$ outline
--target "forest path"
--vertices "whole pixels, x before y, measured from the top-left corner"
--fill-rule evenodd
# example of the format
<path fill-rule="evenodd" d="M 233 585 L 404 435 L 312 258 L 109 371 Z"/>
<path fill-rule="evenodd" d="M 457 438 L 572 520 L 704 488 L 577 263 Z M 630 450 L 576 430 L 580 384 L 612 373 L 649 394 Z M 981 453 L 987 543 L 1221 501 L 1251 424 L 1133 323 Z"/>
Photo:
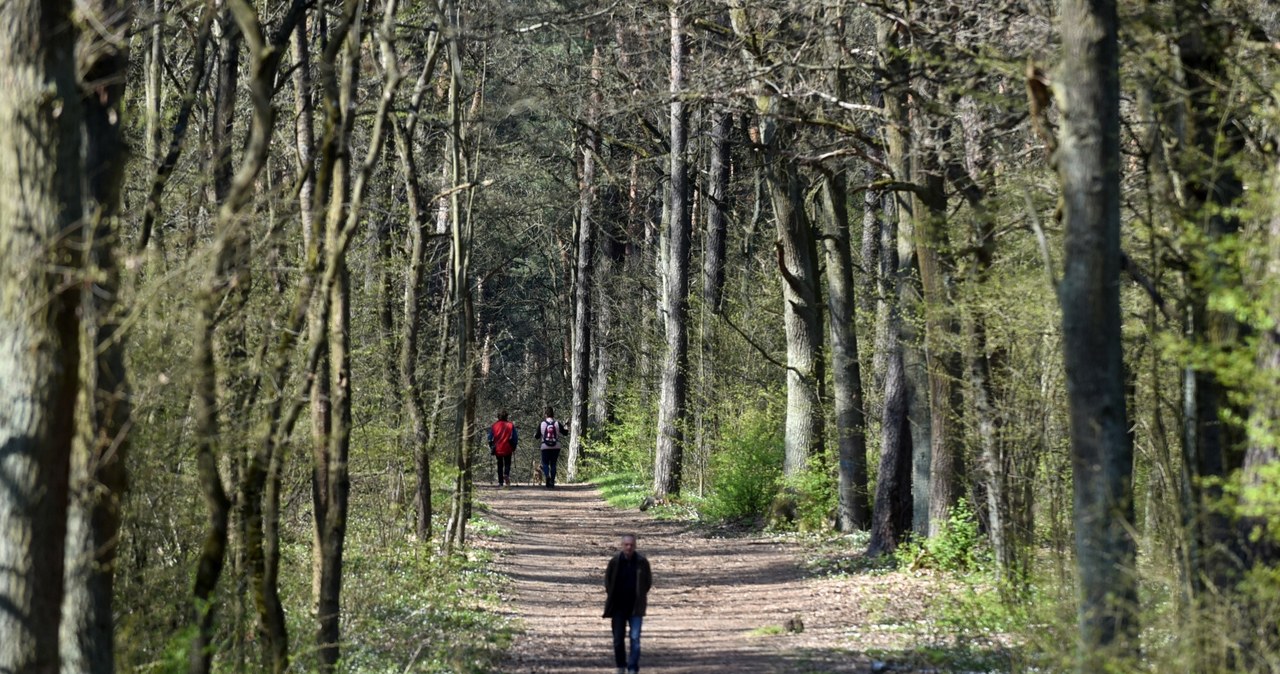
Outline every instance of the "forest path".
<path fill-rule="evenodd" d="M 508 674 L 613 672 L 610 624 L 601 617 L 604 599 L 603 572 L 622 532 L 635 532 L 638 548 L 650 561 L 655 579 L 642 634 L 641 670 L 681 674 L 727 672 L 735 674 L 873 672 L 870 659 L 849 651 L 848 640 L 859 617 L 854 594 L 876 591 L 875 585 L 815 578 L 803 571 L 798 548 L 776 540 L 756 537 L 712 538 L 682 522 L 657 520 L 640 512 L 611 509 L 592 485 L 566 484 L 551 490 L 523 483 L 512 488 L 478 487 L 478 498 L 490 510 L 484 515 L 507 532 L 480 542 L 497 553 L 496 568 L 514 581 L 503 606 L 522 621 L 526 631 L 517 636 L 501 671 Z M 759 627 L 781 625 L 795 614 L 803 617 L 804 633 L 763 636 L 750 634 Z"/>

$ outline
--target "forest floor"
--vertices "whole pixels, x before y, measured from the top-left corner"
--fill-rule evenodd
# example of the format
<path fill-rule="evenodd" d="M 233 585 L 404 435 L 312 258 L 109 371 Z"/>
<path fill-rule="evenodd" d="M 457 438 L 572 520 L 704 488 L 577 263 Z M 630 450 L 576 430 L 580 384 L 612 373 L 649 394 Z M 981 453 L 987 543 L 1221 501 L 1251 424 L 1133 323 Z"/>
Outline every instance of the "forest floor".
<path fill-rule="evenodd" d="M 522 627 L 499 671 L 510 674 L 613 672 L 610 624 L 601 617 L 604 599 L 603 572 L 622 532 L 635 532 L 638 548 L 651 562 L 654 578 L 642 634 L 641 670 L 683 674 L 729 672 L 734 674 L 999 671 L 1004 649 L 965 641 L 936 619 L 939 597 L 945 595 L 944 580 L 932 573 L 907 573 L 848 562 L 852 552 L 826 550 L 775 535 L 712 529 L 693 522 L 656 518 L 638 511 L 622 511 L 607 505 L 593 485 L 565 484 L 552 489 L 520 483 L 513 488 L 478 487 L 483 518 L 491 522 L 476 544 L 494 551 L 497 570 L 509 578 L 501 605 Z M 803 630 L 789 632 L 783 625 L 799 617 Z"/>

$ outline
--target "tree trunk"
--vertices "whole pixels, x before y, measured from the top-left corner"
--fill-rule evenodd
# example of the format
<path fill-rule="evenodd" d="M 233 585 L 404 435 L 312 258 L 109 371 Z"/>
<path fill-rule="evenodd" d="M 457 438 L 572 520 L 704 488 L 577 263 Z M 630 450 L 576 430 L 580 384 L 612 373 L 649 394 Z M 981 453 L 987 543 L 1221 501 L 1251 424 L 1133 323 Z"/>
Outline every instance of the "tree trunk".
<path fill-rule="evenodd" d="M 1020 592 L 1028 581 L 1033 514 L 1031 504 L 1018 484 L 1031 479 L 1026 474 L 1027 459 L 1015 460 L 1015 451 L 1002 438 L 1006 415 L 1003 411 L 999 393 L 999 384 L 1009 380 L 1007 352 L 1001 348 L 993 350 L 989 347 L 987 329 L 991 311 L 980 303 L 969 310 L 966 358 L 971 415 L 977 431 L 980 485 L 985 501 L 985 519 L 1002 591 Z M 973 219 L 972 250 L 974 258 L 969 278 L 974 287 L 982 289 L 989 283 L 995 252 L 996 223 L 986 204 L 987 192 L 976 180 L 990 167 L 984 149 L 990 141 L 975 100 L 965 97 L 958 106 L 964 133 L 963 155 L 953 159 L 947 167 L 948 179 L 969 204 Z M 1020 454 L 1024 458 L 1030 453 L 1023 449 Z"/>
<path fill-rule="evenodd" d="M 574 290 L 574 322 L 571 373 L 572 403 L 570 432 L 567 462 L 567 477 L 570 482 L 576 481 L 588 422 L 588 408 L 591 379 L 592 287 L 594 276 L 595 242 L 598 228 L 594 211 L 596 190 L 595 164 L 600 147 L 599 137 L 596 128 L 601 98 L 599 87 L 602 71 L 600 45 L 594 44 L 591 67 L 592 88 L 582 131 L 582 170 L 579 191 L 579 207 L 576 268 Z"/>
<path fill-rule="evenodd" d="M 209 527 L 200 557 L 195 586 L 197 628 L 189 655 L 189 668 L 193 673 L 210 671 L 213 652 L 213 595 L 224 564 L 232 504 L 218 471 L 216 451 L 221 431 L 218 412 L 227 403 L 219 400 L 215 344 L 218 313 L 223 310 L 228 294 L 246 292 L 236 284 L 245 284 L 244 247 L 249 237 L 239 216 L 251 200 L 260 174 L 267 161 L 268 149 L 276 118 L 271 100 L 285 42 L 302 14 L 303 0 L 295 0 L 268 44 L 255 10 L 245 3 L 231 3 L 228 8 L 249 48 L 250 65 L 248 87 L 252 110 L 250 129 L 241 161 L 221 193 L 211 255 L 213 267 L 199 299 L 200 325 L 197 334 L 195 369 L 197 373 L 196 400 L 197 457 L 201 486 L 209 513 Z M 242 513 L 259 508 L 260 483 L 246 481 L 241 494 Z M 275 588 L 255 588 L 274 594 Z M 261 533 L 255 527 L 254 540 Z M 269 640 L 277 635 L 268 633 Z"/>
<path fill-rule="evenodd" d="M 0 246 L 6 253 L 0 273 L 0 371 L 4 376 L 0 421 L 1 468 L 5 484 L 0 500 L 0 593 L 0 671 L 56 673 L 59 669 L 59 616 L 62 603 L 69 472 L 79 372 L 79 269 L 83 231 L 78 225 L 82 215 L 80 94 L 77 90 L 71 2 L 14 1 L 0 5 L 0 23 L 7 31 L 0 45 L 0 71 L 5 73 L 5 94 L 0 100 Z"/>
<path fill-rule="evenodd" d="M 245 389 L 247 352 L 244 308 L 250 289 L 248 259 L 249 234 L 247 227 L 235 226 L 217 232 L 225 241 L 216 242 L 222 251 L 221 268 L 215 272 L 228 289 L 213 335 L 215 342 L 215 367 L 219 373 L 219 403 L 224 411 L 219 421 L 222 449 L 219 459 L 231 505 L 228 551 L 231 555 L 231 573 L 237 580 L 237 591 L 231 599 L 231 648 L 235 654 L 235 667 L 242 668 L 248 621 L 243 585 L 238 579 L 244 577 L 245 503 L 237 503 L 244 465 L 241 439 L 246 436 Z M 209 144 L 210 155 L 207 170 L 209 177 L 208 197 L 210 210 L 216 212 L 228 198 L 233 178 L 233 141 L 239 96 L 241 33 L 230 5 L 223 2 L 217 27 L 219 46 L 209 104 L 211 110 Z M 194 248 L 195 232 L 190 231 L 188 249 Z"/>
<path fill-rule="evenodd" d="M 597 262 L 597 275 L 601 282 L 593 284 L 594 288 L 592 337 L 593 353 L 592 361 L 593 371 L 590 385 L 589 418 L 591 427 L 599 428 L 610 422 L 612 411 L 609 384 L 613 362 L 611 352 L 615 347 L 612 341 L 614 329 L 613 309 L 610 305 L 614 301 L 608 291 L 608 287 L 613 280 L 614 262 L 606 254 Z"/>
<path fill-rule="evenodd" d="M 837 528 L 842 531 L 865 530 L 870 524 L 864 406 L 856 330 L 856 315 L 845 181 L 844 174 L 824 176 L 824 201 L 826 220 L 824 242 L 827 264 L 828 302 L 832 348 L 832 360 L 839 463 L 838 478 Z"/>
<path fill-rule="evenodd" d="M 86 421 L 73 464 L 71 510 L 68 517 L 67 566 L 61 633 L 62 671 L 107 674 L 114 671 L 114 637 L 112 607 L 116 553 L 121 519 L 120 505 L 126 486 L 125 460 L 128 448 L 127 428 L 131 411 L 125 368 L 123 339 L 115 306 L 120 286 L 114 251 L 119 242 L 119 214 L 125 163 L 117 159 L 127 152 L 119 122 L 129 56 L 124 36 L 132 19 L 128 7 L 121 7 L 113 0 L 99 0 L 81 6 L 103 30 L 81 34 L 78 51 L 81 55 L 78 77 L 83 95 L 87 225 L 90 277 L 99 280 L 82 298 L 82 320 L 87 334 L 81 348 L 82 402 L 87 408 L 78 416 Z"/>
<path fill-rule="evenodd" d="M 917 84 L 916 106 L 912 113 L 915 152 L 912 179 L 917 185 L 913 207 L 912 240 L 916 251 L 921 302 L 910 304 L 913 310 L 907 323 L 923 325 L 923 379 L 927 386 L 927 409 L 929 420 L 929 458 L 926 494 L 916 493 L 917 502 L 927 498 L 927 526 L 922 528 L 932 537 L 942 532 L 961 493 L 962 464 L 960 434 L 957 427 L 962 415 L 958 383 L 964 376 L 957 346 L 959 334 L 952 289 L 956 268 L 948 236 L 947 197 L 943 159 L 950 143 L 950 119 L 936 119 L 920 103 L 921 97 L 935 100 L 941 96 L 940 89 L 925 76 Z"/>
<path fill-rule="evenodd" d="M 1269 519 L 1268 505 L 1274 506 L 1274 500 L 1268 498 L 1268 488 L 1274 489 L 1276 479 L 1273 466 L 1280 460 L 1280 413 L 1280 326 L 1272 326 L 1261 334 L 1257 348 L 1256 366 L 1258 373 L 1255 400 L 1262 401 L 1254 407 L 1250 420 L 1250 442 L 1244 462 L 1240 497 L 1241 519 L 1241 538 L 1248 546 L 1246 562 L 1253 568 L 1276 564 L 1280 557 L 1280 540 L 1275 539 L 1274 522 Z M 1280 162 L 1274 168 L 1271 214 L 1266 234 L 1268 242 L 1266 260 L 1262 273 L 1262 286 L 1269 293 L 1267 306 L 1270 316 L 1280 316 Z M 1276 628 L 1273 623 L 1269 628 L 1273 636 Z"/>
<path fill-rule="evenodd" d="M 730 133 L 733 117 L 727 109 L 718 108 L 713 111 L 710 135 L 709 183 L 707 193 L 707 235 L 703 279 L 703 291 L 704 301 L 714 314 L 719 315 L 723 309 L 723 293 L 726 278 L 725 274 L 728 214 L 731 210 L 727 200 L 731 164 L 730 145 Z"/>
<path fill-rule="evenodd" d="M 328 388 L 320 392 L 328 398 L 327 436 L 316 438 L 313 471 L 313 493 L 316 538 L 313 550 L 313 584 L 316 616 L 316 642 L 321 671 L 333 672 L 339 659 L 342 574 L 350 488 L 348 461 L 352 423 L 350 281 L 346 253 L 360 223 L 364 199 L 374 169 L 381 156 L 391 104 L 401 79 L 392 43 L 398 2 L 385 1 L 379 36 L 380 59 L 386 70 L 365 154 L 353 172 L 349 148 L 356 114 L 355 96 L 360 72 L 360 47 L 364 34 L 364 2 L 348 0 L 320 65 L 329 130 L 322 163 L 332 167 L 329 180 L 317 180 L 317 191 L 329 200 L 325 221 L 325 236 L 327 293 L 317 298 L 323 305 L 312 334 L 322 327 L 328 350 Z M 343 49 L 341 81 L 336 80 L 337 49 Z M 327 173 L 322 167 L 321 178 Z"/>
<path fill-rule="evenodd" d="M 141 251 L 146 249 L 153 234 L 156 221 L 160 218 L 161 198 L 169 178 L 176 167 L 184 146 L 184 141 L 198 93 L 204 81 L 213 21 L 215 14 L 215 5 L 208 2 L 199 19 L 190 69 L 192 73 L 185 90 L 181 92 L 181 100 L 164 158 L 159 162 L 151 179 L 137 250 Z M 159 81 L 161 65 L 152 62 L 156 72 L 151 76 Z M 152 58 L 159 59 L 158 49 Z M 161 237 L 156 232 L 156 239 Z"/>
<path fill-rule="evenodd" d="M 656 498 L 678 493 L 681 487 L 684 437 L 686 414 L 688 351 L 688 295 L 692 221 L 689 205 L 689 188 L 686 162 L 687 124 L 684 96 L 684 69 L 686 53 L 682 13 L 677 4 L 672 2 L 669 7 L 671 50 L 670 103 L 670 193 L 666 253 L 662 267 L 665 286 L 663 306 L 666 347 L 663 363 L 658 416 L 653 491 Z"/>
<path fill-rule="evenodd" d="M 901 315 L 895 305 L 890 301 L 885 323 L 885 382 L 881 432 L 881 454 L 867 555 L 874 556 L 893 552 L 911 528 L 913 512 L 911 463 L 913 438 L 907 410 L 906 378 L 900 329 Z M 891 214 L 883 220 L 883 253 L 881 259 L 881 296 L 892 297 L 896 294 L 895 286 L 899 283 L 897 251 L 897 218 Z"/>
<path fill-rule="evenodd" d="M 1074 475 L 1076 548 L 1080 594 L 1080 671 L 1099 671 L 1109 657 L 1135 657 L 1136 609 L 1135 545 L 1132 536 L 1132 449 L 1126 416 L 1119 294 L 1120 222 L 1119 84 L 1116 3 L 1112 0 L 1064 0 L 1060 24 L 1064 50 L 1060 72 L 1070 75 L 1055 82 L 1062 120 L 1057 161 L 1063 189 L 1064 219 L 1064 275 L 1057 292 L 1062 309 L 1064 356 L 1070 415 L 1070 439 Z"/>
<path fill-rule="evenodd" d="M 1192 262 L 1189 274 L 1191 316 L 1188 336 L 1193 346 L 1208 353 L 1223 353 L 1243 339 L 1243 327 L 1231 311 L 1211 307 L 1211 297 L 1223 289 L 1240 286 L 1239 271 L 1222 249 L 1239 233 L 1240 221 L 1231 212 L 1239 207 L 1244 193 L 1241 179 L 1234 170 L 1233 159 L 1247 151 L 1239 113 L 1224 82 L 1229 81 L 1230 27 L 1209 25 L 1205 10 L 1214 10 L 1216 3 L 1179 2 L 1174 6 L 1179 29 L 1178 54 L 1185 85 L 1187 120 L 1181 134 L 1175 133 L 1177 161 L 1185 183 L 1187 198 L 1184 220 L 1200 230 L 1196 233 L 1204 238 L 1203 257 Z M 1222 506 L 1223 494 L 1220 480 L 1242 467 L 1247 442 L 1240 424 L 1224 421 L 1224 412 L 1241 419 L 1250 413 L 1230 398 L 1239 394 L 1225 382 L 1221 372 L 1210 366 L 1194 367 L 1193 431 L 1184 460 L 1189 470 L 1189 485 L 1193 501 L 1192 530 L 1199 551 L 1197 568 L 1191 570 L 1192 588 L 1196 593 L 1213 592 L 1233 583 L 1238 574 L 1236 532 Z"/>
<path fill-rule="evenodd" d="M 427 268 L 427 238 L 432 226 L 430 207 L 419 176 L 414 142 L 420 117 L 419 112 L 427 83 L 434 72 L 440 45 L 440 31 L 435 31 L 430 36 L 427 51 L 410 106 L 410 116 L 403 124 L 393 118 L 391 122 L 402 175 L 405 185 L 408 210 L 407 245 L 409 256 L 405 280 L 399 360 L 404 415 L 409 421 L 409 450 L 415 461 L 415 510 L 414 529 L 419 541 L 424 543 L 431 538 L 432 522 L 428 417 L 425 393 L 418 375 L 418 364 L 421 351 L 421 327 Z"/>
<path fill-rule="evenodd" d="M 292 40 L 293 53 L 296 60 L 293 76 L 293 84 L 295 91 L 295 142 L 297 153 L 297 170 L 299 182 L 298 200 L 304 251 L 310 252 L 317 239 L 315 220 L 315 193 L 316 179 L 314 127 L 314 107 L 312 86 L 308 21 L 305 17 L 297 23 Z"/>
<path fill-rule="evenodd" d="M 886 297 L 887 313 L 899 312 L 890 340 L 900 342 L 881 351 L 887 354 L 893 349 L 901 353 L 905 379 L 905 408 L 909 419 L 912 457 L 911 461 L 912 527 L 917 534 L 927 535 L 929 524 L 930 476 L 932 433 L 928 402 L 928 380 L 923 348 L 916 322 L 901 317 L 918 315 L 921 302 L 921 293 L 917 277 L 918 263 L 914 232 L 917 207 L 911 193 L 897 190 L 893 194 L 895 223 L 884 227 L 897 233 L 894 239 L 882 239 L 881 261 L 892 257 L 897 265 L 888 272 L 894 280 Z M 909 183 L 913 180 L 911 123 L 907 94 L 911 77 L 911 70 L 905 52 L 909 47 L 903 26 L 885 17 L 876 24 L 884 118 L 884 134 L 886 138 L 886 160 L 897 182 Z M 882 310 L 885 324 L 895 322 Z"/>
<path fill-rule="evenodd" d="M 462 389 L 456 396 L 454 434 L 453 439 L 457 472 L 449 522 L 446 532 L 445 549 L 451 553 L 465 545 L 471 498 L 470 448 L 476 437 L 474 430 L 475 378 L 472 350 L 474 343 L 474 319 L 471 300 L 471 281 L 469 267 L 472 240 L 471 221 L 463 211 L 459 191 L 465 175 L 463 148 L 465 141 L 461 99 L 462 71 L 459 41 L 461 35 L 457 4 L 446 0 L 438 20 L 450 29 L 446 37 L 449 74 L 448 99 L 450 132 L 447 140 L 449 181 L 451 190 L 448 199 L 451 242 L 450 268 L 452 299 L 452 313 L 457 347 L 455 365 Z"/>
<path fill-rule="evenodd" d="M 837 528 L 842 531 L 865 530 L 870 526 L 865 420 L 861 373 L 858 349 L 856 303 L 848 207 L 847 178 L 845 172 L 831 171 L 823 174 L 824 253 L 826 261 L 836 429 L 838 451 Z M 832 29 L 826 45 L 827 59 L 832 70 L 827 80 L 838 99 L 845 97 L 845 78 L 843 72 L 843 3 L 825 7 Z"/>
<path fill-rule="evenodd" d="M 799 167 L 794 161 L 780 156 L 780 148 L 787 147 L 794 134 L 778 129 L 766 152 L 766 172 L 778 236 L 778 266 L 783 277 L 784 323 L 787 346 L 787 411 L 785 427 L 784 476 L 795 476 L 805 470 L 811 457 L 821 457 L 824 450 L 823 388 L 825 379 L 823 349 L 822 311 L 815 238 L 804 208 L 804 188 Z"/>

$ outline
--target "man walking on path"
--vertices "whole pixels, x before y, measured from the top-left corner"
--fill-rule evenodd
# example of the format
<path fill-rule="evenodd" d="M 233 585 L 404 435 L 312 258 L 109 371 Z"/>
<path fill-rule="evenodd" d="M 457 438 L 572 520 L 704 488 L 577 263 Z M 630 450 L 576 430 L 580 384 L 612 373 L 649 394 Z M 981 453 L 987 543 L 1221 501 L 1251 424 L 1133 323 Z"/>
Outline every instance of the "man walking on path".
<path fill-rule="evenodd" d="M 651 568 L 648 559 L 636 551 L 636 538 L 634 534 L 624 534 L 620 541 L 620 552 L 609 561 L 605 574 L 606 603 L 603 617 L 611 619 L 615 662 L 617 674 L 639 671 L 640 645 L 643 618 L 647 607 L 647 594 L 652 584 Z M 628 660 L 625 640 L 628 627 L 630 631 L 630 656 Z"/>
<path fill-rule="evenodd" d="M 540 423 L 538 437 L 541 442 L 541 462 L 542 474 L 547 488 L 554 488 L 555 482 L 556 467 L 560 452 L 559 440 L 567 431 L 563 424 L 554 418 L 553 408 L 549 406 L 545 408 L 545 419 Z"/>
<path fill-rule="evenodd" d="M 498 485 L 510 487 L 510 474 L 513 454 L 518 442 L 518 434 L 513 423 L 508 420 L 508 413 L 504 410 L 498 414 L 498 420 L 490 428 L 488 432 L 488 443 L 492 453 L 496 458 L 497 465 Z"/>

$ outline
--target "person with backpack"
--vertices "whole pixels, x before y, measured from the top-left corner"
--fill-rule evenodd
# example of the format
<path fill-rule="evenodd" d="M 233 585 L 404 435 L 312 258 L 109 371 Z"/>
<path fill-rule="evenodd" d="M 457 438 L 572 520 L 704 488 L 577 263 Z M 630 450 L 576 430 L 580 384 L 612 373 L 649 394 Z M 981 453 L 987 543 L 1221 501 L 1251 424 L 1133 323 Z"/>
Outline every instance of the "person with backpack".
<path fill-rule="evenodd" d="M 556 468 L 560 451 L 560 440 L 567 435 L 567 429 L 562 423 L 555 419 L 553 410 L 549 405 L 545 410 L 544 419 L 539 426 L 538 437 L 541 443 L 541 466 L 546 488 L 554 488 Z"/>
<path fill-rule="evenodd" d="M 510 474 L 513 455 L 518 442 L 518 433 L 513 423 L 508 420 L 508 413 L 504 410 L 499 413 L 497 421 L 488 430 L 488 444 L 497 462 L 498 485 L 511 487 Z"/>

